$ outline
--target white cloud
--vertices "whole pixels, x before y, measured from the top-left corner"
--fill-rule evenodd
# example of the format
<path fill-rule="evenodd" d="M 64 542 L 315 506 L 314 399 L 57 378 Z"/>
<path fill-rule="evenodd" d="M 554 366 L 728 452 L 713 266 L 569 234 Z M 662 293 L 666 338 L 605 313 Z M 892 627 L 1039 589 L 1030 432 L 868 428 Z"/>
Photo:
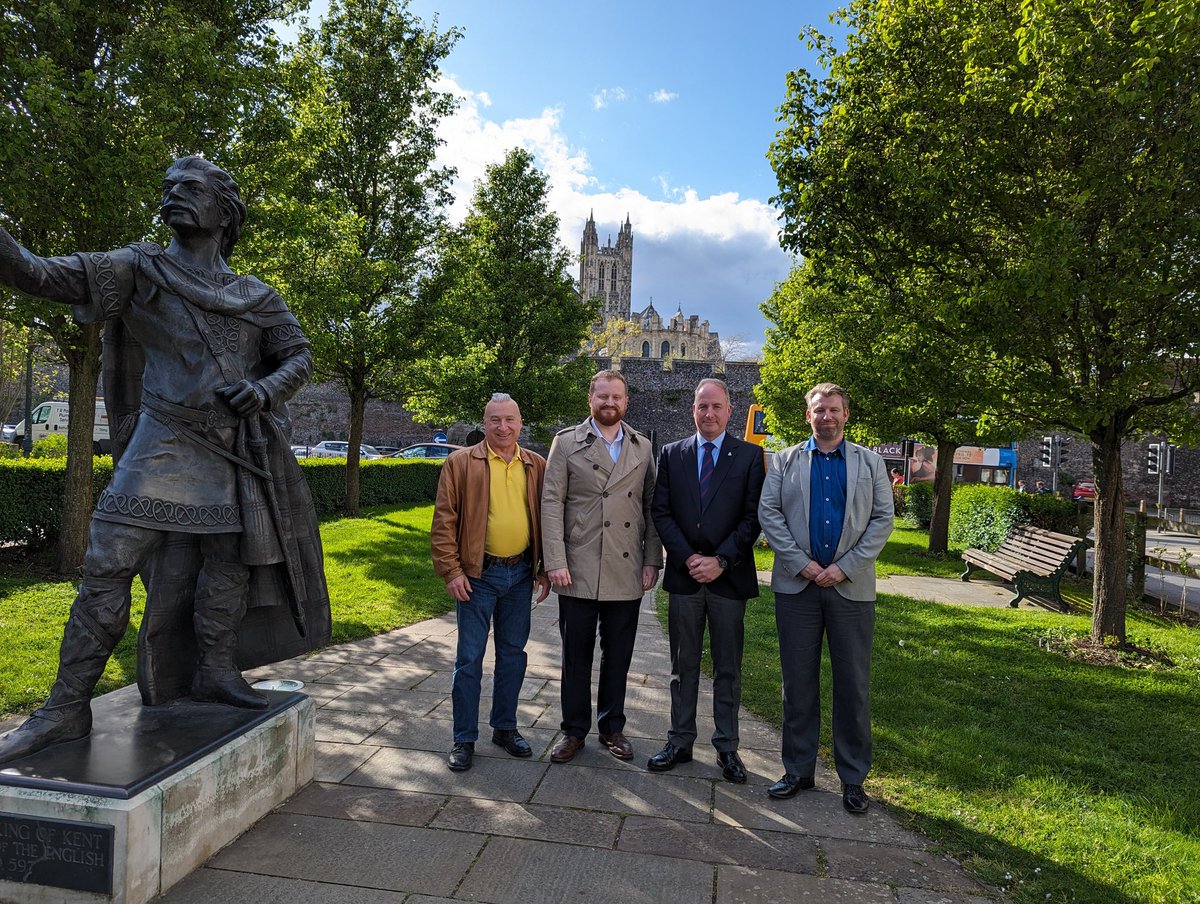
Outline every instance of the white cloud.
<path fill-rule="evenodd" d="M 654 103 L 668 103 L 678 98 L 679 94 L 671 92 L 666 89 L 658 89 L 649 95 L 649 100 Z"/>
<path fill-rule="evenodd" d="M 659 312 L 669 316 L 681 305 L 685 314 L 698 314 L 723 335 L 743 334 L 754 352 L 760 346 L 765 323 L 757 307 L 787 275 L 792 259 L 779 246 L 777 212 L 766 203 L 730 192 L 702 197 L 692 188 L 673 186 L 666 174 L 655 177 L 662 196 L 654 199 L 632 188 L 605 190 L 594 176 L 585 150 L 571 147 L 561 128 L 561 108 L 545 108 L 539 116 L 496 122 L 485 117 L 486 96 L 466 90 L 447 78 L 440 87 L 462 99 L 459 110 L 441 124 L 440 134 L 446 143 L 438 156 L 441 163 L 457 166 L 456 199 L 449 215 L 457 222 L 467 213 L 475 181 L 483 177 L 486 165 L 501 161 L 508 150 L 519 145 L 532 153 L 550 181 L 549 204 L 560 218 L 560 241 L 573 253 L 577 252 L 585 220 L 593 211 L 602 244 L 613 238 L 628 215 L 633 225 L 635 255 L 632 307 L 639 311 L 652 301 Z"/>
<path fill-rule="evenodd" d="M 624 89 L 618 86 L 613 88 L 604 88 L 592 95 L 593 110 L 600 110 L 614 102 L 620 102 L 626 100 L 627 95 Z"/>

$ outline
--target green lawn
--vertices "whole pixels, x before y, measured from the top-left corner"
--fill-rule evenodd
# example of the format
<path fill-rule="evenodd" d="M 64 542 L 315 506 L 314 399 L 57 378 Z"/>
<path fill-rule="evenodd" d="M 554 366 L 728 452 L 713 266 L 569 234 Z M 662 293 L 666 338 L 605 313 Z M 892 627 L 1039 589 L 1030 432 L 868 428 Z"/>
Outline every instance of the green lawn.
<path fill-rule="evenodd" d="M 949 577 L 959 577 L 964 567 L 960 557 L 961 549 L 952 549 L 946 554 L 929 553 L 928 548 L 928 534 L 898 520 L 886 546 L 877 563 L 878 576 L 895 575 L 919 575 Z M 761 571 L 770 571 L 774 561 L 774 554 L 769 548 L 755 547 L 756 568 Z"/>
<path fill-rule="evenodd" d="M 1103 667 L 1076 662 L 1039 648 L 1038 638 L 1088 634 L 1090 597 L 1086 585 L 1070 586 L 1073 614 L 944 605 L 888 595 L 879 597 L 873 662 L 872 707 L 875 759 L 868 790 L 989 883 L 1006 889 L 1017 902 L 1200 902 L 1200 632 L 1133 611 L 1127 619 L 1130 641 L 1170 654 L 1175 666 L 1155 669 Z M 771 594 L 767 589 L 748 608 L 742 697 L 746 707 L 778 726 L 781 719 L 779 656 Z M 909 567 L 924 546 L 919 532 L 898 529 L 881 558 L 881 570 Z M 827 658 L 821 683 L 827 722 L 822 727 L 822 758 L 833 763 L 828 721 L 830 682 Z M 957 575 L 956 566 L 943 570 L 945 561 L 930 560 L 926 574 Z M 665 616 L 665 595 L 660 592 L 660 615 Z"/>
<path fill-rule="evenodd" d="M 331 602 L 333 642 L 364 637 L 429 618 L 449 610 L 453 604 L 430 565 L 429 536 L 433 507 L 427 504 L 368 509 L 361 518 L 332 520 L 321 525 Z M 30 712 L 42 702 L 55 678 L 61 632 L 77 588 L 72 582 L 51 582 L 25 573 L 0 574 L 0 634 L 6 641 L 0 648 L 0 716 Z M 104 693 L 135 681 L 136 636 L 144 603 L 144 591 L 136 581 L 130 627 L 109 663 L 96 693 Z"/>

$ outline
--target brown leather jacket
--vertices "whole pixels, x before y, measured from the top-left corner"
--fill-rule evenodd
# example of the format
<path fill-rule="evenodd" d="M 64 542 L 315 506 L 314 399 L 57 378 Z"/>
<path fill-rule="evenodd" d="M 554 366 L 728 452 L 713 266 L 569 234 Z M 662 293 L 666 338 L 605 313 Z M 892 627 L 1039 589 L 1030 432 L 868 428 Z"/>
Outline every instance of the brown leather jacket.
<path fill-rule="evenodd" d="M 477 578 L 482 573 L 490 487 L 490 471 L 487 459 L 487 448 L 485 441 L 471 447 L 454 451 L 444 462 L 440 476 L 431 534 L 432 559 L 435 571 L 446 583 L 465 573 L 470 578 Z M 540 504 L 546 461 L 540 455 L 518 447 L 518 451 L 525 469 L 534 575 L 543 572 L 540 521 Z"/>

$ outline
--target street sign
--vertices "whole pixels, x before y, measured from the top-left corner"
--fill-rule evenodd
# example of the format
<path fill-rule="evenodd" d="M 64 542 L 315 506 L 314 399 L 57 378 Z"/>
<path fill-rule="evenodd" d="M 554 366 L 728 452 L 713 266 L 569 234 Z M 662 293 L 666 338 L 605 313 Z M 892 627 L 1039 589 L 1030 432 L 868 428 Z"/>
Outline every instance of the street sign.
<path fill-rule="evenodd" d="M 443 432 L 439 431 L 433 435 L 432 442 L 437 443 L 447 443 L 448 439 L 447 435 Z"/>

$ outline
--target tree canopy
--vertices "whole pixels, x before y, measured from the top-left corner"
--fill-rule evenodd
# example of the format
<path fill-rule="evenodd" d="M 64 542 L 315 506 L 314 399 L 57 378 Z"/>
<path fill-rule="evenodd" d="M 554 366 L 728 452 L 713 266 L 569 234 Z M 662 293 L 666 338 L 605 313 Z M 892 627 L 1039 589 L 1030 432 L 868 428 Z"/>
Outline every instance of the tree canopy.
<path fill-rule="evenodd" d="M 578 354 L 597 315 L 596 304 L 580 300 L 568 271 L 573 258 L 558 241 L 559 218 L 548 209 L 548 180 L 525 149 L 513 149 L 477 183 L 471 207 L 462 225 L 445 231 L 441 243 L 438 267 L 425 287 L 426 339 L 440 350 L 423 355 L 418 389 L 409 395 L 407 404 L 420 419 L 478 421 L 492 392 L 505 391 L 520 403 L 526 423 L 548 425 L 579 415 L 595 365 Z"/>
<path fill-rule="evenodd" d="M 995 415 L 1080 433 L 1091 440 L 1097 489 L 1093 636 L 1124 636 L 1125 578 L 1120 440 L 1160 422 L 1186 423 L 1182 408 L 1200 386 L 1198 279 L 1200 275 L 1200 184 L 1188 175 L 1199 150 L 1200 10 L 1189 0 L 1027 0 L 856 0 L 843 13 L 849 34 L 842 50 L 814 31 L 808 37 L 822 53 L 824 76 L 792 72 L 771 157 L 779 180 L 786 247 L 812 258 L 815 281 L 848 270 L 877 285 L 937 283 L 938 304 L 907 304 L 916 327 L 955 343 L 969 358 L 993 357 L 1008 374 Z"/>

